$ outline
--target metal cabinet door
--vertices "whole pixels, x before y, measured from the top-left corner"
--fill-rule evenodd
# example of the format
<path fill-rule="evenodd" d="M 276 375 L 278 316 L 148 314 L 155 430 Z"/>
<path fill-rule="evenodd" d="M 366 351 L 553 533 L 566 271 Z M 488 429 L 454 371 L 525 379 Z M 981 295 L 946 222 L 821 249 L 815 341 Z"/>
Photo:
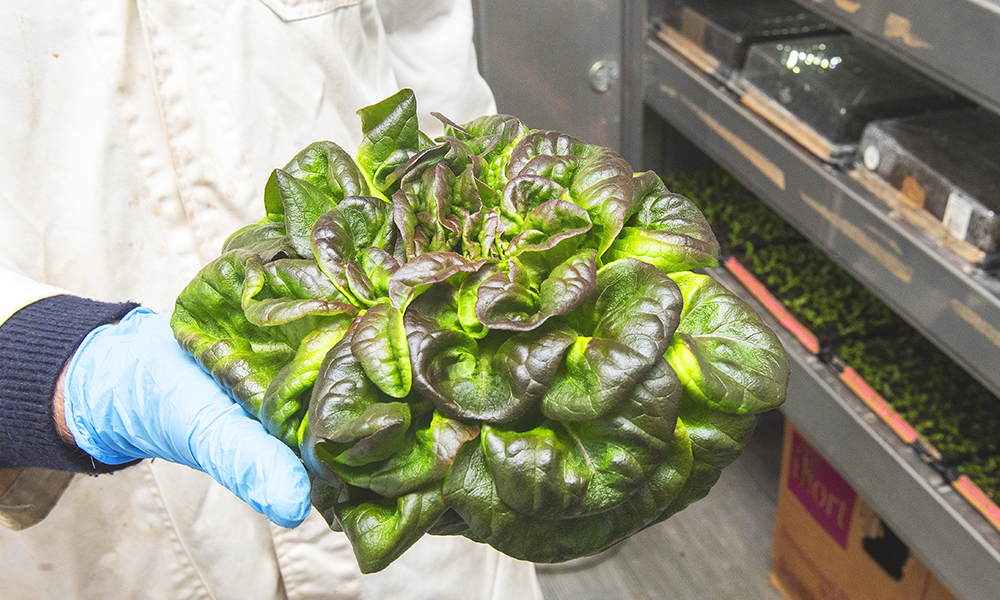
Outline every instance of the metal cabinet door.
<path fill-rule="evenodd" d="M 520 0 L 474 0 L 480 70 L 495 94 L 499 112 L 518 116 L 532 129 L 557 129 L 591 143 L 619 149 L 621 139 L 620 125 L 622 101 L 620 70 L 622 47 L 622 0 L 548 0 L 543 2 Z"/>

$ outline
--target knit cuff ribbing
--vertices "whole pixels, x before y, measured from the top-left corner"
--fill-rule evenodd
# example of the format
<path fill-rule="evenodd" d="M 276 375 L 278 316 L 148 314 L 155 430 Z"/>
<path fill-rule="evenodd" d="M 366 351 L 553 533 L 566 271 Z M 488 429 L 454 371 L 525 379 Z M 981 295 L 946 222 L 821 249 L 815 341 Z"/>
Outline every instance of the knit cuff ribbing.
<path fill-rule="evenodd" d="M 118 320 L 138 305 L 134 303 L 106 303 L 68 295 L 59 295 L 42 299 L 22 308 L 0 326 L 0 468 L 31 467 L 95 474 L 114 471 L 134 463 L 110 466 L 96 461 L 82 450 L 64 442 L 57 433 L 52 411 L 52 398 L 58 378 L 63 368 L 87 334 L 98 326 Z"/>

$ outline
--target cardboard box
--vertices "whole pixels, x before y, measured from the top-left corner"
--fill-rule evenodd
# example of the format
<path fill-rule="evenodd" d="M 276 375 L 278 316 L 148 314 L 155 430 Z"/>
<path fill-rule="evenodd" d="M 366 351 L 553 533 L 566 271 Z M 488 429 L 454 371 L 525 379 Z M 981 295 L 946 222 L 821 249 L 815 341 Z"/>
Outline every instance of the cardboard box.
<path fill-rule="evenodd" d="M 955 600 L 952 595 L 846 482 L 786 419 L 783 457 L 772 556 L 771 584 L 785 600 Z"/>

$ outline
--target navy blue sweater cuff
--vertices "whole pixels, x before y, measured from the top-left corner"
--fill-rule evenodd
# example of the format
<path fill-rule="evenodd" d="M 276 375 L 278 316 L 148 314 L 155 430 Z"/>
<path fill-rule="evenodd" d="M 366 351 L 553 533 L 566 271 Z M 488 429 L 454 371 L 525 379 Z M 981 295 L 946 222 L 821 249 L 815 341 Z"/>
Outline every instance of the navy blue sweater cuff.
<path fill-rule="evenodd" d="M 60 295 L 39 300 L 19 310 L 0 326 L 0 468 L 32 467 L 95 474 L 114 471 L 134 463 L 112 466 L 96 461 L 82 450 L 63 441 L 56 429 L 52 411 L 52 398 L 60 373 L 86 335 L 96 327 L 118 320 L 138 305 L 134 303 L 106 303 L 68 295 Z"/>

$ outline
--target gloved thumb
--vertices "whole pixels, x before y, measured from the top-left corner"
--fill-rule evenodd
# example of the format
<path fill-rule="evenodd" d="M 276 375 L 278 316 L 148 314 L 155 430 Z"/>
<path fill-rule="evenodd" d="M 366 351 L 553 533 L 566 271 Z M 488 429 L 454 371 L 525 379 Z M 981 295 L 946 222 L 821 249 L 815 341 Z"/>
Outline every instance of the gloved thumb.
<path fill-rule="evenodd" d="M 202 415 L 197 421 L 198 425 L 191 433 L 190 445 L 195 464 L 256 510 L 280 526 L 293 527 L 301 523 L 310 511 L 310 484 L 306 471 L 297 456 L 281 441 L 267 433 L 260 423 L 248 417 L 241 407 L 231 401 L 214 415 Z"/>
<path fill-rule="evenodd" d="M 290 448 L 272 436 L 225 393 L 214 380 L 174 340 L 167 317 L 139 308 L 129 313 L 119 324 L 99 327 L 87 336 L 68 365 L 63 393 L 66 424 L 77 445 L 100 462 L 117 465 L 137 458 L 160 458 L 202 470 L 275 523 L 289 528 L 303 521 L 310 510 L 309 495 L 310 485 L 305 469 Z"/>

